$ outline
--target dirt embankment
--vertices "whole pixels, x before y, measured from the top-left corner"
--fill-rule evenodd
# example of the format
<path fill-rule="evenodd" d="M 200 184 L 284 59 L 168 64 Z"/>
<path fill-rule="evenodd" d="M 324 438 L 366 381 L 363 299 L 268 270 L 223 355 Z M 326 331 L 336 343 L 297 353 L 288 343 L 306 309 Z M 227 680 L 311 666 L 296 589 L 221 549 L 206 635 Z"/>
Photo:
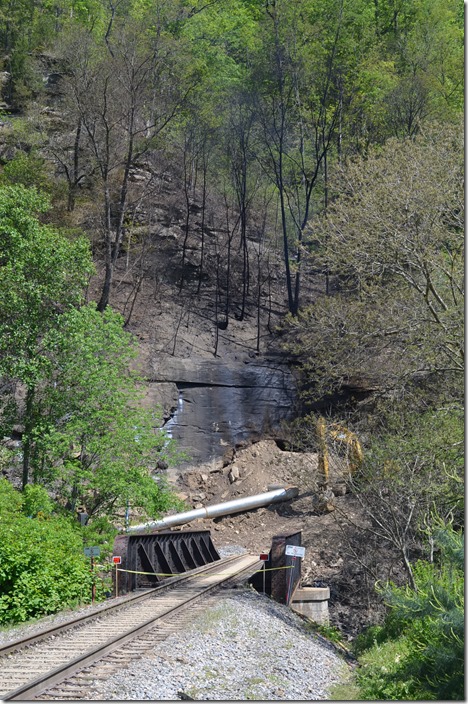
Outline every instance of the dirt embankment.
<path fill-rule="evenodd" d="M 299 495 L 296 499 L 240 513 L 212 519 L 199 519 L 185 527 L 211 530 L 215 546 L 239 545 L 254 553 L 269 551 L 273 535 L 302 531 L 302 543 L 306 550 L 302 566 L 303 585 L 329 586 L 331 591 L 330 608 L 331 623 L 341 628 L 345 636 L 351 637 L 375 616 L 376 603 L 368 598 L 369 586 L 357 566 L 340 517 L 344 513 L 358 523 L 362 520 L 358 506 L 352 494 L 347 491 L 343 475 L 338 471 L 332 472 L 330 485 L 335 494 L 333 500 L 334 510 L 327 510 L 321 498 L 317 472 L 317 455 L 313 453 L 298 453 L 281 450 L 273 439 L 265 439 L 246 446 L 227 451 L 223 460 L 193 468 L 183 474 L 174 482 L 180 496 L 191 509 L 265 492 L 274 485 L 299 487 Z"/>

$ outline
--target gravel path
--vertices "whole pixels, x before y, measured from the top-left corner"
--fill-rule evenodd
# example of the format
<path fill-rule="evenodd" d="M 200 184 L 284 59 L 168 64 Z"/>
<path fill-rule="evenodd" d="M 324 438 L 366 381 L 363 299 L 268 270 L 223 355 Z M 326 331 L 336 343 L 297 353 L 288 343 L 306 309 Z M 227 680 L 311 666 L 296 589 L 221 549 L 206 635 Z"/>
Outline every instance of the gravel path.
<path fill-rule="evenodd" d="M 345 661 L 335 653 L 333 648 L 323 643 L 308 631 L 303 621 L 289 609 L 246 587 L 222 598 L 196 618 L 187 632 L 170 635 L 151 655 L 136 661 L 104 681 L 96 681 L 90 685 L 88 700 L 176 700 L 185 699 L 233 701 L 240 700 L 326 700 L 331 685 L 344 679 L 349 671 Z"/>

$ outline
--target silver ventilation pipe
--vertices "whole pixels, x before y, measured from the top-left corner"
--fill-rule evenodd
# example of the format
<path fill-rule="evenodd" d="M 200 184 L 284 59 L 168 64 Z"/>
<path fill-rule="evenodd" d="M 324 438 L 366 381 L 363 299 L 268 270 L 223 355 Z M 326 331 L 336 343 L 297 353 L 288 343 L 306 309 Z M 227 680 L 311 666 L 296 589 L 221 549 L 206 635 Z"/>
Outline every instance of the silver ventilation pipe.
<path fill-rule="evenodd" d="M 299 491 L 297 487 L 286 487 L 247 497 L 187 511 L 170 516 L 157 521 L 153 521 L 138 525 L 129 527 L 126 533 L 138 532 L 146 530 L 158 530 L 165 529 L 185 524 L 197 519 L 204 518 L 214 518 L 248 510 L 287 500 L 294 498 L 298 495 Z"/>

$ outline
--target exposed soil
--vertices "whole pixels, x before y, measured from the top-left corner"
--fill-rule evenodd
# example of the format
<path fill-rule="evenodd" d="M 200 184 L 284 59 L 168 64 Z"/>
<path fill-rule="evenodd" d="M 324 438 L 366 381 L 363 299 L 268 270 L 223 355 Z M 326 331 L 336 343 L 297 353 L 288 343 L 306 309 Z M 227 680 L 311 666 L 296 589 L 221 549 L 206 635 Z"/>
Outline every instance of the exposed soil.
<path fill-rule="evenodd" d="M 357 523 L 362 521 L 358 504 L 347 490 L 343 475 L 337 470 L 330 475 L 330 486 L 336 493 L 327 503 L 317 483 L 317 455 L 313 453 L 298 453 L 281 450 L 273 439 L 267 439 L 228 452 L 218 464 L 202 465 L 180 476 L 177 482 L 179 495 L 191 509 L 265 492 L 279 486 L 297 486 L 300 492 L 296 499 L 240 513 L 212 519 L 200 519 L 180 528 L 210 529 L 215 546 L 239 545 L 254 553 L 269 551 L 273 535 L 302 532 L 302 545 L 307 549 L 302 564 L 302 584 L 312 586 L 329 586 L 331 594 L 329 607 L 331 623 L 341 628 L 344 634 L 351 637 L 376 616 L 377 603 L 369 603 L 365 580 L 360 573 L 354 574 L 349 544 L 337 518 L 343 511 Z M 233 481 L 233 474 L 240 477 Z"/>

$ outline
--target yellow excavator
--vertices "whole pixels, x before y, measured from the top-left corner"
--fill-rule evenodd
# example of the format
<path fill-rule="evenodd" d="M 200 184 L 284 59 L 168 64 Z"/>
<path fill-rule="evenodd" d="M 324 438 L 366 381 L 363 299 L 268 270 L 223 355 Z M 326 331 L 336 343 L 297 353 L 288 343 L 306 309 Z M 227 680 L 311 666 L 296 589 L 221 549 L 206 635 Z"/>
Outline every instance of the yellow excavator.
<path fill-rule="evenodd" d="M 323 417 L 319 417 L 317 421 L 316 428 L 318 443 L 318 465 L 320 480 L 320 484 L 324 489 L 328 488 L 329 476 L 329 460 L 328 443 L 329 439 L 335 441 L 345 444 L 347 448 L 347 460 L 349 473 L 352 475 L 358 470 L 362 463 L 363 459 L 363 454 L 362 447 L 356 435 L 347 428 L 336 423 L 328 425 Z"/>

